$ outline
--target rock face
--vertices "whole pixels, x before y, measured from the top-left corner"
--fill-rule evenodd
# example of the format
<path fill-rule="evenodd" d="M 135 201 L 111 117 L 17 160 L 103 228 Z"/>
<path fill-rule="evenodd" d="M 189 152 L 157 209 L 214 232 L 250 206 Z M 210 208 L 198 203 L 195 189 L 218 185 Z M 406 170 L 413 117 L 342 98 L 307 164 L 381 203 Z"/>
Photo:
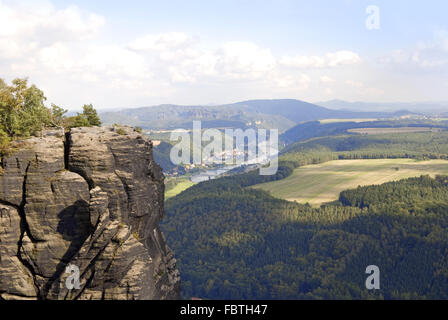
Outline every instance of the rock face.
<path fill-rule="evenodd" d="M 164 213 L 164 177 L 160 168 L 153 160 L 151 142 L 130 128 L 118 132 L 112 127 L 96 128 L 77 128 L 64 135 L 59 131 L 46 131 L 43 136 L 15 143 L 13 153 L 2 158 L 0 174 L 0 299 L 178 299 L 180 294 L 180 279 L 173 254 L 168 247 L 158 225 Z M 79 270 L 79 289 L 75 284 Z"/>

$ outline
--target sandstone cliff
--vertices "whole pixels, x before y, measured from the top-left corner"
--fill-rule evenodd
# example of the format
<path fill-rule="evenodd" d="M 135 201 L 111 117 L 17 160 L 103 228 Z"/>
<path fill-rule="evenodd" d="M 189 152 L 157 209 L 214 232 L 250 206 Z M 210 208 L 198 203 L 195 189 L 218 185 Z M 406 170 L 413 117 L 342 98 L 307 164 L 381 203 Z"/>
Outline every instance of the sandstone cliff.
<path fill-rule="evenodd" d="M 2 159 L 0 171 L 0 299 L 177 299 L 180 293 L 180 280 L 173 255 L 167 245 L 158 225 L 163 213 L 164 178 L 160 168 L 153 160 L 151 142 L 130 128 L 125 128 L 126 134 L 118 134 L 113 127 L 97 128 L 77 128 L 66 134 L 56 131 L 46 131 L 42 136 L 15 143 L 15 151 Z M 80 268 L 80 288 L 68 290 L 65 281 L 71 274 L 66 272 L 68 264 Z"/>

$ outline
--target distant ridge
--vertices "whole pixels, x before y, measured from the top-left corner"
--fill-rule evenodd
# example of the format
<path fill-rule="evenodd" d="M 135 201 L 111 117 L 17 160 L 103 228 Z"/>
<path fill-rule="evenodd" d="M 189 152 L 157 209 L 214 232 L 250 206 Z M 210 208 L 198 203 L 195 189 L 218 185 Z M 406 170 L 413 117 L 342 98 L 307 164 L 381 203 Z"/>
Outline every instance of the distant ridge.
<path fill-rule="evenodd" d="M 113 112 L 106 112 L 99 114 L 104 124 L 115 124 L 113 123 L 132 125 L 154 130 L 160 129 L 191 128 L 193 120 L 201 120 L 204 127 L 234 127 L 245 128 L 249 127 L 270 129 L 276 128 L 283 132 L 301 122 L 329 119 L 374 118 L 385 118 L 397 116 L 397 114 L 385 112 L 365 112 L 346 110 L 334 110 L 321 106 L 299 100 L 289 99 L 275 99 L 271 100 L 249 100 L 230 104 L 211 106 L 184 106 L 167 104 L 158 106 L 134 108 Z M 411 112 L 403 111 L 400 115 Z"/>
<path fill-rule="evenodd" d="M 402 110 L 408 110 L 414 112 L 426 114 L 431 113 L 448 112 L 448 102 L 392 102 L 388 103 L 382 102 L 381 103 L 375 102 L 350 102 L 342 100 L 329 100 L 331 101 L 316 102 L 317 105 L 327 108 L 341 110 L 341 109 L 348 110 L 364 111 L 369 112 L 369 111 L 396 112 Z"/>

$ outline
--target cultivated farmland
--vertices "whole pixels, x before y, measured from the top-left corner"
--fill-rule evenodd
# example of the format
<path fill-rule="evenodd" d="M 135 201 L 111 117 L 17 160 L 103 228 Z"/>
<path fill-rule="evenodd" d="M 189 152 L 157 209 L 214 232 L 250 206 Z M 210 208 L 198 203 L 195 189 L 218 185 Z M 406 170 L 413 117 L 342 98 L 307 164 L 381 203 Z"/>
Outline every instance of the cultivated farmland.
<path fill-rule="evenodd" d="M 429 175 L 434 176 L 440 174 L 448 175 L 448 161 L 443 160 L 418 161 L 411 159 L 380 159 L 378 160 L 340 160 L 327 162 L 322 164 L 305 166 L 296 169 L 292 175 L 285 179 L 273 182 L 257 185 L 252 187 L 271 192 L 273 196 L 291 201 L 296 201 L 300 203 L 308 203 L 314 206 L 318 206 L 326 202 L 337 200 L 341 191 L 359 186 L 378 184 L 382 184 L 386 182 L 424 175 Z"/>

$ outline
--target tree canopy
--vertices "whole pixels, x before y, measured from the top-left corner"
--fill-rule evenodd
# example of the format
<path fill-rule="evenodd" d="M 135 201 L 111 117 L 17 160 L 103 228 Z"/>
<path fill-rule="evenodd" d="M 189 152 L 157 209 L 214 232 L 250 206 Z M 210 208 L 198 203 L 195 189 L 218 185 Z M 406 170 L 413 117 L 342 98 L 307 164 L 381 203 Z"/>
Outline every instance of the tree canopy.
<path fill-rule="evenodd" d="M 84 105 L 83 108 L 83 113 L 78 113 L 77 116 L 73 117 L 72 120 L 71 127 L 82 127 L 97 126 L 101 126 L 101 122 L 96 110 L 94 108 L 92 104 L 88 104 L 90 105 Z"/>
<path fill-rule="evenodd" d="M 4 80 L 0 78 L 0 155 L 6 151 L 11 140 L 18 138 L 24 138 L 38 134 L 43 128 L 50 127 L 61 127 L 65 128 L 87 126 L 100 126 L 101 122 L 97 112 L 91 104 L 83 106 L 83 113 L 73 117 L 66 117 L 67 110 L 59 106 L 53 104 L 49 107 L 45 106 L 46 98 L 42 90 L 33 85 L 29 85 L 28 79 L 14 79 L 9 86 Z"/>
<path fill-rule="evenodd" d="M 46 107 L 44 103 L 46 99 L 43 92 L 34 85 L 28 86 L 28 79 L 16 79 L 12 81 L 12 85 L 7 85 L 2 79 L 0 82 L 0 118 L 1 128 L 9 137 L 34 135 L 41 130 L 43 126 L 49 126 L 51 122 L 51 111 Z"/>
<path fill-rule="evenodd" d="M 174 250 L 183 282 L 182 290 L 184 298 L 199 297 L 205 299 L 447 299 L 448 289 L 447 257 L 448 253 L 448 177 L 416 177 L 377 186 L 367 186 L 341 192 L 339 200 L 314 208 L 308 205 L 277 199 L 265 191 L 247 187 L 260 183 L 283 179 L 292 174 L 296 167 L 338 159 L 362 159 L 379 158 L 448 159 L 448 136 L 445 131 L 432 133 L 393 134 L 369 136 L 337 136 L 317 138 L 295 145 L 293 150 L 280 156 L 278 173 L 273 176 L 260 176 L 257 171 L 201 182 L 165 202 L 166 216 L 161 225 L 170 247 Z M 376 264 L 381 270 L 382 290 L 369 291 L 365 288 L 366 266 Z"/>

